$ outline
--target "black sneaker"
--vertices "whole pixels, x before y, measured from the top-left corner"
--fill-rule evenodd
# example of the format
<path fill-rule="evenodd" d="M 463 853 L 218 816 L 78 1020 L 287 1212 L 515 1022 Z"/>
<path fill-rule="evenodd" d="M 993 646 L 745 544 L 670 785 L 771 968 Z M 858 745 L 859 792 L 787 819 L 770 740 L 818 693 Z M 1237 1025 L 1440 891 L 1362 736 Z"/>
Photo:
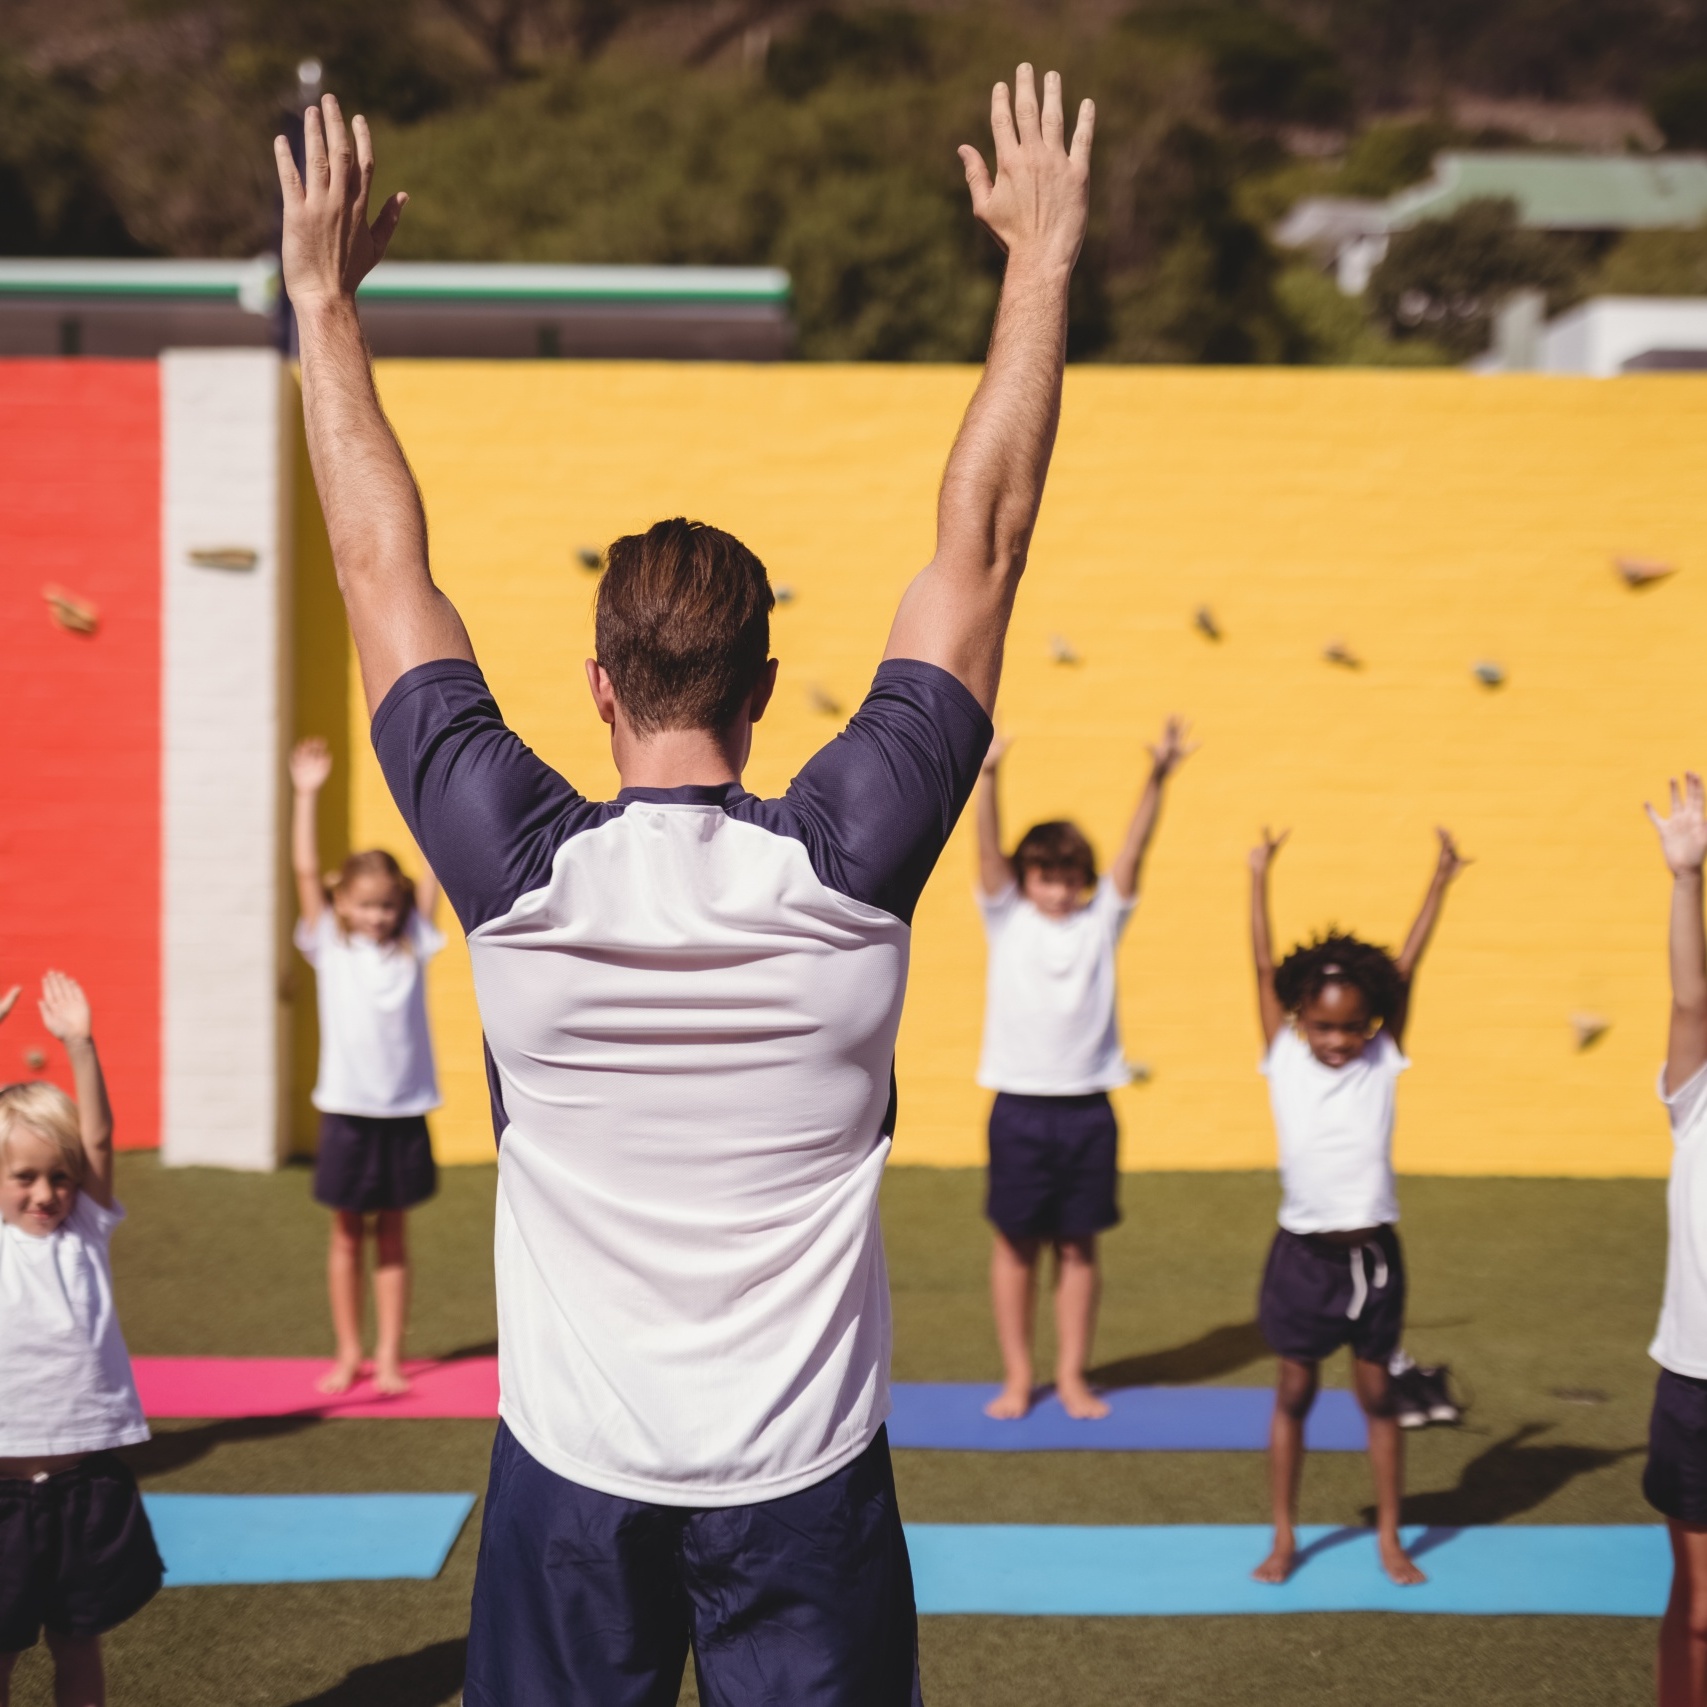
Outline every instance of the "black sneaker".
<path fill-rule="evenodd" d="M 1453 1399 L 1449 1384 L 1449 1366 L 1419 1367 L 1412 1371 L 1420 1388 L 1428 1422 L 1451 1425 L 1462 1421 L 1463 1407 Z"/>
<path fill-rule="evenodd" d="M 1426 1389 L 1422 1370 L 1413 1364 L 1390 1376 L 1390 1390 L 1393 1398 L 1395 1420 L 1402 1429 L 1415 1429 L 1425 1427 L 1430 1420 L 1430 1394 Z"/>

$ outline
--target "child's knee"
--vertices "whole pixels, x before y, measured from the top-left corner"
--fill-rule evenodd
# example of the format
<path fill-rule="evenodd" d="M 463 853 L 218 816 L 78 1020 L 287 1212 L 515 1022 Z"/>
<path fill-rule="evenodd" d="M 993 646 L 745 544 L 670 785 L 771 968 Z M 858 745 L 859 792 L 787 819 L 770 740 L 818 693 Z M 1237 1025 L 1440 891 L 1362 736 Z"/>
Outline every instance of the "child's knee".
<path fill-rule="evenodd" d="M 1360 1361 L 1354 1363 L 1354 1383 L 1357 1399 L 1366 1417 L 1376 1420 L 1390 1419 L 1397 1414 L 1397 1395 L 1386 1366 Z"/>
<path fill-rule="evenodd" d="M 1282 1363 L 1276 1391 L 1276 1407 L 1293 1420 L 1301 1422 L 1307 1417 L 1313 1407 L 1319 1384 L 1319 1372 L 1316 1366 L 1286 1359 Z"/>
<path fill-rule="evenodd" d="M 1058 1239 L 1054 1243 L 1057 1260 L 1062 1267 L 1095 1268 L 1097 1263 L 1096 1240 L 1094 1236 Z"/>

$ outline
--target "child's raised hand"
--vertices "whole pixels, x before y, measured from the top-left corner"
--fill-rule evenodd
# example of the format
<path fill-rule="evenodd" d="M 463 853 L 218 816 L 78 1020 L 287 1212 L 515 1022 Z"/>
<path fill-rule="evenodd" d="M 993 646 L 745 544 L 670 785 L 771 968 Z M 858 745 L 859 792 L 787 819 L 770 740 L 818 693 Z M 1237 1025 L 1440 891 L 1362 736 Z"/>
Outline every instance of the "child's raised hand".
<path fill-rule="evenodd" d="M 0 995 L 0 1020 L 4 1020 L 15 1004 L 21 992 L 21 986 L 14 986 Z"/>
<path fill-rule="evenodd" d="M 44 975 L 39 1010 L 44 1025 L 51 1035 L 67 1045 L 87 1041 L 92 1034 L 92 1017 L 90 1005 L 81 986 L 62 972 L 51 970 Z"/>
<path fill-rule="evenodd" d="M 1662 819 L 1649 802 L 1644 807 L 1659 836 L 1663 855 L 1673 874 L 1699 873 L 1707 859 L 1707 803 L 1701 778 L 1697 773 L 1687 772 L 1682 790 L 1675 778 L 1669 782 L 1670 814 Z"/>
<path fill-rule="evenodd" d="M 1450 831 L 1442 827 L 1437 827 L 1436 832 L 1439 843 L 1437 874 L 1443 882 L 1451 882 L 1472 861 L 1460 852 Z"/>
<path fill-rule="evenodd" d="M 298 742 L 292 750 L 289 763 L 290 777 L 294 788 L 301 792 L 314 793 L 324 786 L 330 776 L 332 768 L 332 757 L 328 744 L 321 737 L 308 737 Z"/>
<path fill-rule="evenodd" d="M 1285 830 L 1276 835 L 1265 826 L 1262 833 L 1262 843 L 1251 851 L 1249 860 L 1252 871 L 1260 876 L 1266 874 L 1274 859 L 1288 838 L 1291 831 Z"/>
<path fill-rule="evenodd" d="M 1002 733 L 1000 729 L 996 729 L 981 764 L 981 774 L 986 775 L 994 774 L 1001 760 L 1011 745 L 1011 739 Z"/>
<path fill-rule="evenodd" d="M 1200 743 L 1189 740 L 1190 724 L 1178 715 L 1170 715 L 1166 720 L 1160 739 L 1146 748 L 1152 760 L 1154 774 L 1160 779 L 1164 779 L 1199 748 Z"/>

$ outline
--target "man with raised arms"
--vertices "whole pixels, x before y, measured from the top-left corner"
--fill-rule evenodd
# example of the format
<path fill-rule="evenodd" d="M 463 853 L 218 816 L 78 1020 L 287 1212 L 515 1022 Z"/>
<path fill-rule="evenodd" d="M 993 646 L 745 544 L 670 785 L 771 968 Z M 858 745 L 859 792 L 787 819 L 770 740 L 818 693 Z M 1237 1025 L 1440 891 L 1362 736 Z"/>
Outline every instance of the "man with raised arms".
<path fill-rule="evenodd" d="M 763 565 L 735 538 L 698 522 L 663 521 L 610 547 L 587 677 L 623 786 L 613 802 L 587 801 L 504 725 L 457 612 L 431 579 L 420 496 L 376 397 L 354 297 L 402 216 L 401 194 L 367 223 L 374 155 L 364 120 L 347 127 L 332 97 L 307 113 L 304 172 L 279 138 L 285 281 L 298 318 L 309 450 L 388 785 L 469 936 L 500 1153 L 495 1245 L 502 1391 L 470 1627 L 467 1707 L 671 1707 L 690 1647 L 706 1707 L 903 1707 L 918 1700 L 916 1614 L 885 1438 L 891 1322 L 876 1200 L 896 1114 L 892 1069 L 915 902 L 973 787 L 988 743 L 1006 630 L 1042 494 L 1059 414 L 1070 274 L 1085 231 L 1093 107 L 1083 103 L 1068 147 L 1059 78 L 1024 67 L 992 96 L 995 178 L 975 148 L 961 148 L 974 212 L 1008 254 L 988 362 L 942 477 L 936 554 L 905 590 L 871 693 L 778 800 L 755 799 L 739 780 L 778 668 L 767 652 L 772 594 Z"/>

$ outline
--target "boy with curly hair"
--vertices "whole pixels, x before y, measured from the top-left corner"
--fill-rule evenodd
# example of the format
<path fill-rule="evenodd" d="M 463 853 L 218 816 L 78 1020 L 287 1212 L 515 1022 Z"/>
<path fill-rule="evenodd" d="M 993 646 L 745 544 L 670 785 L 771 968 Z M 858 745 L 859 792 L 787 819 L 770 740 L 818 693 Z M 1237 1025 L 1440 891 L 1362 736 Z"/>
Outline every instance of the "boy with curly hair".
<path fill-rule="evenodd" d="M 1268 1453 L 1275 1529 L 1273 1550 L 1253 1574 L 1258 1582 L 1284 1583 L 1296 1564 L 1295 1523 L 1304 1452 L 1304 1426 L 1319 1387 L 1320 1361 L 1345 1345 L 1352 1350 L 1355 1391 L 1367 1418 L 1381 1565 L 1395 1583 L 1412 1586 L 1426 1580 L 1401 1545 L 1402 1450 L 1389 1369 L 1402 1329 L 1406 1287 L 1391 1152 L 1397 1078 L 1410 1064 L 1401 1049 L 1418 965 L 1432 934 L 1448 887 L 1466 863 L 1448 832 L 1440 829 L 1437 865 L 1420 911 L 1396 960 L 1384 949 L 1337 931 L 1294 949 L 1277 967 L 1272 954 L 1268 893 L 1269 869 L 1286 836 L 1267 833 L 1250 857 L 1252 941 L 1268 1084 L 1279 1144 L 1282 1204 L 1261 1287 L 1258 1324 L 1281 1363 Z"/>

